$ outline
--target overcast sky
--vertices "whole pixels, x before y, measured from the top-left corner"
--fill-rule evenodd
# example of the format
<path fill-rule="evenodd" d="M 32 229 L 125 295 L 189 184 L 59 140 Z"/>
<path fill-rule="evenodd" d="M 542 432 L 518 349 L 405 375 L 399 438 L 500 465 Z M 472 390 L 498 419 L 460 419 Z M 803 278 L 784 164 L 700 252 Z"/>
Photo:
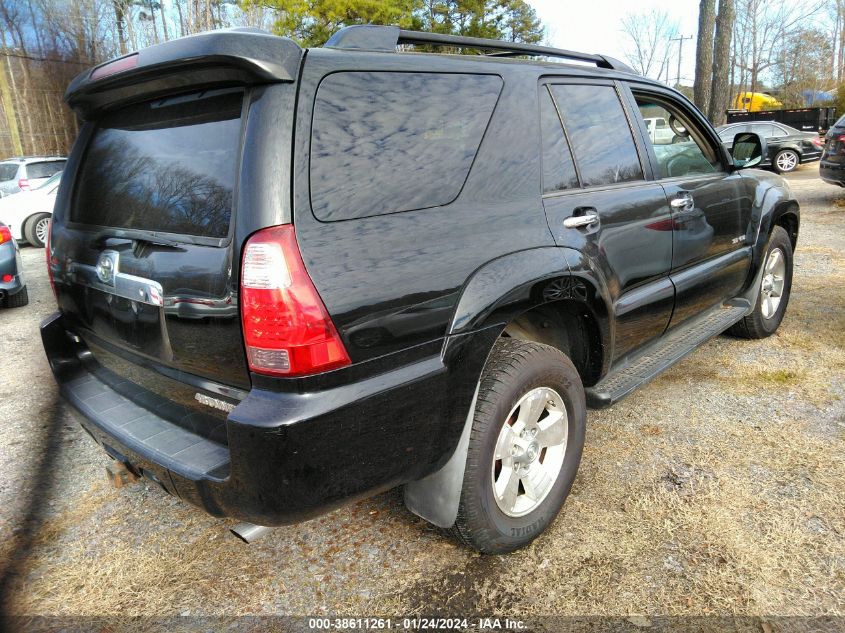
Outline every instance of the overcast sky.
<path fill-rule="evenodd" d="M 680 36 L 696 35 L 699 0 L 527 0 L 536 10 L 547 30 L 550 41 L 554 46 L 590 53 L 603 53 L 625 61 L 626 38 L 621 32 L 621 17 L 630 12 L 665 11 L 679 24 Z M 684 41 L 681 73 L 683 84 L 691 85 L 694 73 L 695 39 Z M 677 43 L 675 43 L 671 63 L 671 77 L 673 81 L 677 70 Z"/>

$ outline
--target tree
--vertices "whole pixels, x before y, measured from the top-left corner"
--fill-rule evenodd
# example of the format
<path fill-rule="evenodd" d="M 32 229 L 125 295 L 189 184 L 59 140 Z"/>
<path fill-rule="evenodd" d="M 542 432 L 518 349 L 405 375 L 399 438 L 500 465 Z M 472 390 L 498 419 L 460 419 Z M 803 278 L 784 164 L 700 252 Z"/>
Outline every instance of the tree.
<path fill-rule="evenodd" d="M 805 27 L 801 26 L 787 36 L 777 51 L 777 59 L 773 67 L 772 78 L 782 86 L 778 97 L 789 107 L 804 107 L 804 92 L 827 91 L 834 83 L 830 61 L 833 56 L 833 45 L 827 32 L 815 26 Z"/>
<path fill-rule="evenodd" d="M 820 12 L 822 5 L 814 0 L 793 0 L 787 3 L 780 0 L 736 0 L 735 38 L 738 44 L 734 49 L 733 62 L 739 74 L 738 81 L 741 88 L 750 92 L 759 91 L 763 74 L 771 69 L 777 62 L 777 51 L 792 32 Z"/>
<path fill-rule="evenodd" d="M 697 37 L 695 74 L 693 100 L 695 104 L 702 112 L 706 112 L 710 102 L 711 86 L 711 74 L 713 62 L 714 29 L 716 17 L 716 0 L 701 0 L 699 6 L 698 32 Z"/>
<path fill-rule="evenodd" d="M 625 54 L 627 60 L 637 72 L 644 76 L 660 79 L 665 71 L 668 76 L 671 39 L 677 35 L 678 31 L 677 22 L 671 20 L 668 13 L 659 11 L 644 13 L 627 13 L 621 20 L 623 33 L 627 36 L 629 47 Z"/>
<path fill-rule="evenodd" d="M 253 3 L 277 9 L 280 14 L 273 27 L 277 34 L 289 36 L 297 40 L 304 46 L 317 46 L 325 43 L 332 34 L 343 26 L 368 23 L 375 24 L 391 24 L 406 28 L 411 26 L 414 18 L 413 13 L 417 5 L 417 0 L 268 0 L 264 1 L 250 0 L 249 4 Z"/>
<path fill-rule="evenodd" d="M 503 0 L 500 4 L 502 20 L 502 37 L 512 42 L 533 43 L 538 43 L 542 41 L 544 36 L 544 29 L 534 9 L 523 0 Z"/>
<path fill-rule="evenodd" d="M 716 27 L 710 94 L 707 113 L 709 119 L 715 125 L 720 125 L 726 122 L 725 111 L 728 106 L 731 96 L 730 73 L 730 57 L 731 43 L 735 18 L 734 0 L 720 0 Z"/>

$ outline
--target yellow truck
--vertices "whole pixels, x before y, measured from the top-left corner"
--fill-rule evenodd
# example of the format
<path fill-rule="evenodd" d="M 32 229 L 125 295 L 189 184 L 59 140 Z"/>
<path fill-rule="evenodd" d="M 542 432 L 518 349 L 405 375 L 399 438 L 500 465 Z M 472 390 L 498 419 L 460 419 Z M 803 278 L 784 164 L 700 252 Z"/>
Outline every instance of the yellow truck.
<path fill-rule="evenodd" d="M 783 103 L 767 93 L 753 92 L 740 92 L 734 97 L 733 108 L 738 109 L 742 109 L 753 112 L 783 108 Z"/>

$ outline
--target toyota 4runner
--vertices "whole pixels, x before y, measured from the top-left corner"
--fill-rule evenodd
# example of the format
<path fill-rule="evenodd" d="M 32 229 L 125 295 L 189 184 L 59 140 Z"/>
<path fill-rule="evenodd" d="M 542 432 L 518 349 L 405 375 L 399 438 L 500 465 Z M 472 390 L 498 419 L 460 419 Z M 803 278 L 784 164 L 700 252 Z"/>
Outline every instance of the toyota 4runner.
<path fill-rule="evenodd" d="M 405 31 L 394 27 L 360 26 L 341 29 L 321 48 L 304 50 L 291 40 L 248 29 L 205 33 L 161 44 L 84 71 L 68 88 L 66 99 L 84 123 L 61 182 L 46 256 L 59 310 L 42 324 L 43 343 L 63 396 L 80 415 L 82 425 L 114 460 L 213 515 L 270 527 L 307 519 L 350 501 L 402 485 L 409 509 L 483 552 L 506 553 L 531 541 L 553 521 L 573 484 L 584 444 L 586 408 L 610 406 L 722 331 L 757 339 L 775 332 L 788 305 L 799 208 L 781 177 L 751 168 L 765 155 L 764 141 L 752 133 L 737 136 L 730 155 L 707 120 L 681 95 L 607 57 L 531 45 Z M 650 134 L 645 120 L 666 119 L 672 138 Z M 476 51 L 475 55 L 421 53 L 441 46 Z"/>

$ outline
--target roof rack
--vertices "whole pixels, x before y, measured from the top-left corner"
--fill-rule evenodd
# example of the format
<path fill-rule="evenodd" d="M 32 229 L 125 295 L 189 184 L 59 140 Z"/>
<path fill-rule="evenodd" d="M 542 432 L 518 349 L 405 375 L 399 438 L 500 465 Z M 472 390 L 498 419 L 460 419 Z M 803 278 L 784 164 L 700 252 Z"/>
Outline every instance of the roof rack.
<path fill-rule="evenodd" d="M 339 30 L 326 42 L 325 47 L 348 50 L 354 49 L 389 52 L 394 52 L 398 44 L 416 44 L 465 48 L 472 48 L 485 51 L 491 51 L 490 56 L 505 57 L 521 56 L 552 57 L 594 63 L 597 67 L 631 73 L 636 73 L 631 67 L 609 56 L 584 53 L 545 46 L 481 38 L 404 30 L 394 26 L 366 25 L 352 25 Z"/>

